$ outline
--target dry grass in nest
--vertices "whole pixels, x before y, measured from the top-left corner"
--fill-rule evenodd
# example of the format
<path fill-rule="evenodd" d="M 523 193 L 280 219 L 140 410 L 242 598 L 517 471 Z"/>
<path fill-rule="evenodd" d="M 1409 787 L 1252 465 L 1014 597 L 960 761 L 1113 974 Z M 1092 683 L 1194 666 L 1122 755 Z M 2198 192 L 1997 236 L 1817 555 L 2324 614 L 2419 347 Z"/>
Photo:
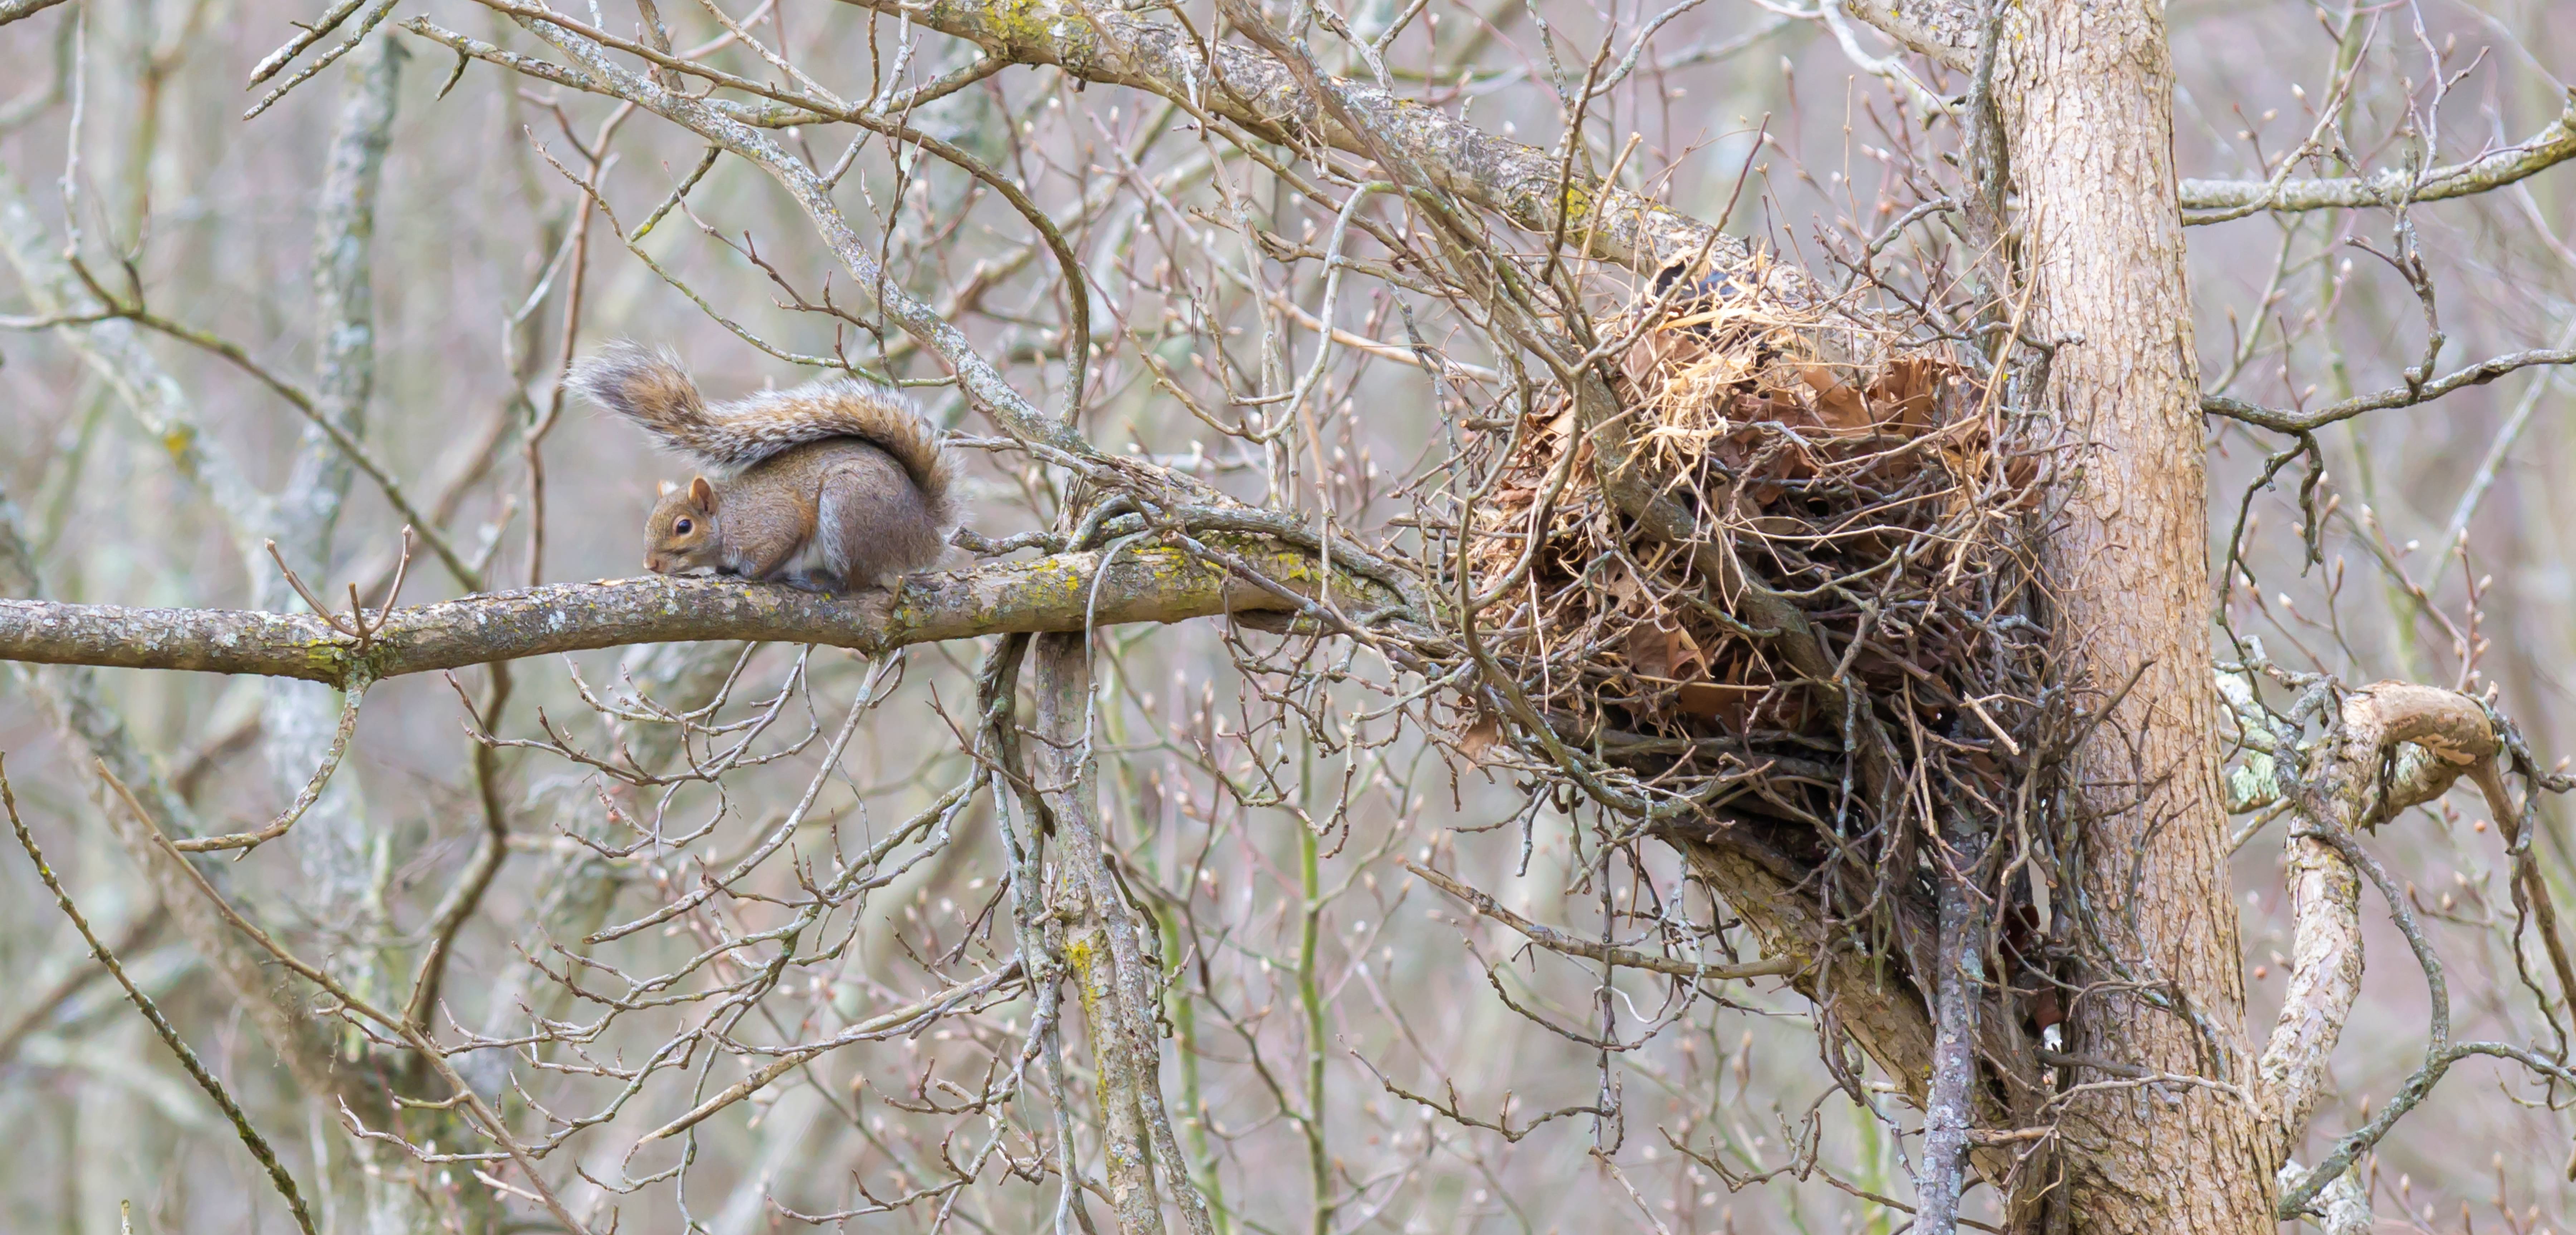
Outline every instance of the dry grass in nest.
<path fill-rule="evenodd" d="M 1524 578 L 1479 617 L 1491 645 L 1562 738 L 1599 750 L 1604 740 L 1724 739 L 1730 766 L 1763 751 L 1829 760 L 1848 747 L 1850 718 L 1825 702 L 1856 689 L 1882 724 L 1990 745 L 2036 705 L 2037 643 L 2029 619 L 2023 532 L 2045 469 L 2039 451 L 2015 447 L 2002 404 L 1951 347 L 1835 321 L 1725 285 L 1704 302 L 1661 309 L 1645 300 L 1600 324 L 1602 338 L 1631 337 L 1614 384 L 1642 465 L 1696 515 L 1702 546 L 1651 539 L 1604 500 L 1566 399 L 1522 423 L 1500 479 L 1469 529 L 1468 562 L 1479 592 L 1514 573 L 1544 505 L 1542 537 Z M 1751 583 L 1781 593 L 1804 614 L 1839 671 L 1834 692 L 1803 680 L 1745 602 L 1702 572 L 1710 545 L 1732 553 Z M 1548 495 L 1569 450 L 1577 452 L 1552 501 Z"/>

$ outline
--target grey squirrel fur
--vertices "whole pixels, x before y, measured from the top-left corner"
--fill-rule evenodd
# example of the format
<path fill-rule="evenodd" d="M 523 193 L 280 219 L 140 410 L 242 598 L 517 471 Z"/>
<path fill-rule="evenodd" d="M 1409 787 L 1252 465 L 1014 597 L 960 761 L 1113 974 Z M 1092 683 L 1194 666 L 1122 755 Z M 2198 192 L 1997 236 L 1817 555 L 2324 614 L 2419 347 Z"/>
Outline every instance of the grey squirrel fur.
<path fill-rule="evenodd" d="M 953 464 L 940 446 L 935 429 L 896 392 L 844 377 L 709 406 L 672 353 L 620 341 L 575 364 L 566 381 L 576 393 L 643 428 L 659 445 L 702 469 L 686 486 L 666 482 L 647 525 L 646 568 L 665 575 L 706 571 L 830 592 L 889 585 L 897 576 L 936 565 L 955 526 Z"/>

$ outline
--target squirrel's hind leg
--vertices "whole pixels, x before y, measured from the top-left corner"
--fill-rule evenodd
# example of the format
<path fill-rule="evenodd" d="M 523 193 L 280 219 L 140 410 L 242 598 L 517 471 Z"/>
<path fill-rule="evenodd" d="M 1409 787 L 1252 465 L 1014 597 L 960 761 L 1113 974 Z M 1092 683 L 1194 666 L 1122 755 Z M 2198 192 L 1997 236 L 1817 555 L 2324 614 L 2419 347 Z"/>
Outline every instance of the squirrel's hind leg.
<path fill-rule="evenodd" d="M 818 489 L 815 528 L 810 555 L 816 573 L 839 581 L 841 591 L 888 587 L 892 581 L 882 543 L 888 536 L 888 478 L 863 467 L 840 466 L 825 473 Z M 894 471 L 899 483 L 900 473 L 888 459 L 881 470 Z"/>
<path fill-rule="evenodd" d="M 797 570 L 778 575 L 769 580 L 797 590 L 827 596 L 837 595 L 843 590 L 840 581 L 826 573 L 817 571 Z"/>

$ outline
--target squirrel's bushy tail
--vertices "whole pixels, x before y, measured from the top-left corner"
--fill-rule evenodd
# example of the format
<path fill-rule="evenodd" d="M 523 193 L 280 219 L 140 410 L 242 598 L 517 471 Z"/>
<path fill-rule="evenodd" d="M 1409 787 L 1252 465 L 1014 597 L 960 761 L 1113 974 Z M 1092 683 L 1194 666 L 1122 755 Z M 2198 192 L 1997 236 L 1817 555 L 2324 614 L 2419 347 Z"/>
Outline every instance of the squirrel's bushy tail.
<path fill-rule="evenodd" d="M 571 388 L 592 402 L 637 424 L 665 447 L 719 473 L 736 473 L 792 447 L 832 438 L 857 437 L 878 446 L 904 466 L 942 524 L 947 521 L 953 467 L 930 424 L 897 392 L 845 377 L 829 378 L 787 391 L 767 391 L 710 409 L 674 354 L 621 340 L 576 363 L 566 379 Z"/>
<path fill-rule="evenodd" d="M 567 386 L 596 405 L 631 420 L 656 438 L 659 445 L 692 453 L 711 421 L 693 381 L 668 349 L 652 350 L 628 340 L 609 344 L 575 363 L 565 378 Z"/>

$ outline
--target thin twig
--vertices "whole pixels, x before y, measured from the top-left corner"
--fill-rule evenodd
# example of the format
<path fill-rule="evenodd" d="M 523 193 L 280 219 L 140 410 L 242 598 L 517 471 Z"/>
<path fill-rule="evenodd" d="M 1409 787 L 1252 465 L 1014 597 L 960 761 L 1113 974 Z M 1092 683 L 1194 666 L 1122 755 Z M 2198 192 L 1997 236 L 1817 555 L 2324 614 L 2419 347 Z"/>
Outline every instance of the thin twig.
<path fill-rule="evenodd" d="M 115 952 L 96 935 L 50 867 L 20 814 L 5 771 L 5 755 L 0 755 L 0 805 L 4 805 L 17 839 L 58 906 L 87 943 L 93 955 L 119 985 L 179 1061 L 191 1078 L 221 1109 L 250 1154 L 263 1166 L 305 1235 L 315 1235 L 316 1228 L 295 1181 L 244 1112 L 147 995 L 129 978 Z"/>

